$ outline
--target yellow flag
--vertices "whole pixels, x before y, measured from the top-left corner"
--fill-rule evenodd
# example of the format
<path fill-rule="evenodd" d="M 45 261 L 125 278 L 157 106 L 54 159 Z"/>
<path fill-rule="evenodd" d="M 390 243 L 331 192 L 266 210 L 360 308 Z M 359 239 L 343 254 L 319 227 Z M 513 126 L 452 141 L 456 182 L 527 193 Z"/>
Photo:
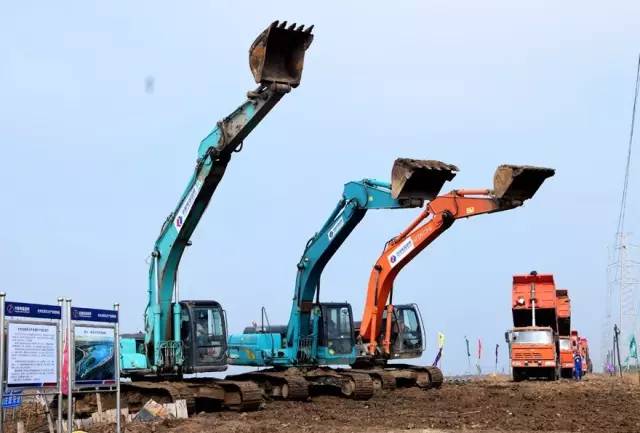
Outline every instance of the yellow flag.
<path fill-rule="evenodd" d="M 438 346 L 441 350 L 444 346 L 445 342 L 445 336 L 442 332 L 438 332 Z"/>

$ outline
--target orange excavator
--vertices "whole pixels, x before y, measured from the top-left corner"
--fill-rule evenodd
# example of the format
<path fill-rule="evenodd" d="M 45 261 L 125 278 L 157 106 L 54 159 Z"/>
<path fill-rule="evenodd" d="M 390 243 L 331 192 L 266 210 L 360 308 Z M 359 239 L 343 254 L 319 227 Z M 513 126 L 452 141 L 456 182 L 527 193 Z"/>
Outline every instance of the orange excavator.
<path fill-rule="evenodd" d="M 401 233 L 387 242 L 382 254 L 371 271 L 362 322 L 356 325 L 356 337 L 359 348 L 359 355 L 353 368 L 369 371 L 382 370 L 394 376 L 397 385 L 436 387 L 442 383 L 442 372 L 436 367 L 421 367 L 403 364 L 388 364 L 388 360 L 420 357 L 424 349 L 424 329 L 417 304 L 393 306 L 393 289 L 394 281 L 400 270 L 452 225 L 456 220 L 473 216 L 503 211 L 518 207 L 534 195 L 544 181 L 556 173 L 553 169 L 529 166 L 502 165 L 494 172 L 494 189 L 467 189 L 455 190 L 431 200 L 417 218 Z M 411 174 L 412 160 L 397 161 L 394 167 L 392 191 L 395 198 Z"/>

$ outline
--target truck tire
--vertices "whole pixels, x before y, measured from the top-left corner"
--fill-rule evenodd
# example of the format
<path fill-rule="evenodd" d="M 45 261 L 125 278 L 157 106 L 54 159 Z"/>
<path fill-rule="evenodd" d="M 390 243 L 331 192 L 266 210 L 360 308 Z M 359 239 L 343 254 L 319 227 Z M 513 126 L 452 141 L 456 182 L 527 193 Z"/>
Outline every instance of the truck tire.
<path fill-rule="evenodd" d="M 571 379 L 573 375 L 573 372 L 572 368 L 565 368 L 561 369 L 561 377 L 565 379 Z"/>
<path fill-rule="evenodd" d="M 512 377 L 514 382 L 519 382 L 525 379 L 526 377 L 526 370 L 523 368 L 513 368 L 512 371 Z"/>

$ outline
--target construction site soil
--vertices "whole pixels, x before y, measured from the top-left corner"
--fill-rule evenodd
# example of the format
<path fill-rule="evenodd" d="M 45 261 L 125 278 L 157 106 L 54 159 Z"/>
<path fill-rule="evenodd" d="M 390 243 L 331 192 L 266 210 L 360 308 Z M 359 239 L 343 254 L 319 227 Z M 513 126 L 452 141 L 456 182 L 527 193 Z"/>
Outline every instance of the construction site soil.
<path fill-rule="evenodd" d="M 472 380 L 448 381 L 439 390 L 403 389 L 378 393 L 369 401 L 357 401 L 327 396 L 315 396 L 311 402 L 270 401 L 262 410 L 254 412 L 235 412 L 201 413 L 186 420 L 169 419 L 150 423 L 131 423 L 126 426 L 126 432 L 145 433 L 178 432 L 185 433 L 205 432 L 260 433 L 284 431 L 297 432 L 361 432 L 366 433 L 416 431 L 427 433 L 471 431 L 484 432 L 640 432 L 640 386 L 636 377 L 615 378 L 601 375 L 590 375 L 580 382 L 565 380 L 554 382 L 512 382 L 506 377 L 495 377 Z M 104 433 L 114 431 L 114 425 L 102 425 L 93 427 L 89 432 Z"/>

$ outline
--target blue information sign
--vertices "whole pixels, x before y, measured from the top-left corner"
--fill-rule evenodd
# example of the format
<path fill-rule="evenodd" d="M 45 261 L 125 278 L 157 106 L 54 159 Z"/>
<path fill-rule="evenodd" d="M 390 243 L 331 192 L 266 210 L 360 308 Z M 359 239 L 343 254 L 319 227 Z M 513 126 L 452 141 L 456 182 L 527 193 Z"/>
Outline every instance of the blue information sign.
<path fill-rule="evenodd" d="M 2 408 L 6 409 L 19 407 L 22 403 L 22 390 L 9 390 L 3 395 L 2 402 Z"/>
<path fill-rule="evenodd" d="M 71 319 L 75 321 L 105 322 L 110 323 L 118 323 L 118 312 L 114 310 L 107 310 L 95 309 L 83 308 L 71 307 Z"/>
<path fill-rule="evenodd" d="M 48 319 L 61 319 L 61 307 L 56 305 L 33 304 L 29 303 L 13 302 L 5 302 L 5 314 L 9 316 Z"/>

